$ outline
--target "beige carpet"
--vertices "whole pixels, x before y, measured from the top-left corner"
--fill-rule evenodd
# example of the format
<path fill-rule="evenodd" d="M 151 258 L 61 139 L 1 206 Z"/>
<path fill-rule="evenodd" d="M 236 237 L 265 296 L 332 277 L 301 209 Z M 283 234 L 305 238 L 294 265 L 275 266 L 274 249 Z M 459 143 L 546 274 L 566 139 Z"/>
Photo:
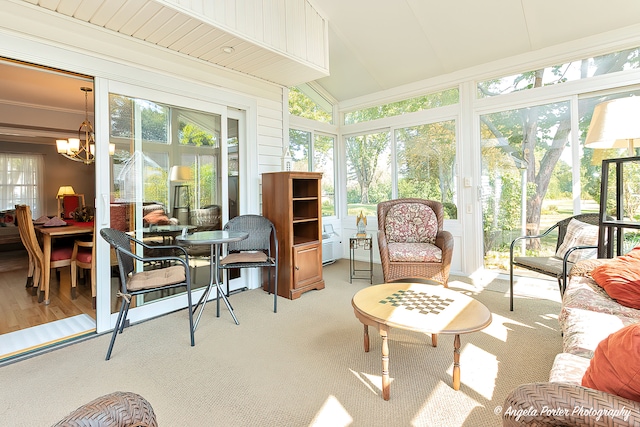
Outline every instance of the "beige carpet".
<path fill-rule="evenodd" d="M 508 392 L 519 383 L 547 380 L 554 356 L 562 350 L 557 318 L 559 302 L 536 298 L 518 298 L 515 312 L 509 312 L 506 282 L 493 280 L 485 286 L 472 285 L 470 279 L 453 277 L 449 287 L 468 293 L 487 305 L 493 313 L 493 323 L 483 331 L 461 336 L 461 390 L 452 390 L 453 336 L 440 336 L 437 349 L 432 347 L 427 336 L 392 329 L 390 336 L 391 399 L 385 403 L 381 396 L 381 372 L 380 337 L 372 330 L 371 353 L 363 352 L 362 325 L 356 320 L 350 302 L 353 294 L 369 284 L 364 280 L 348 281 L 348 261 L 342 260 L 325 268 L 326 290 L 308 292 L 295 302 L 279 298 L 279 313 L 272 313 L 272 298 L 259 289 L 237 294 L 230 297 L 241 325 L 236 326 L 224 307 L 220 318 L 215 318 L 215 303 L 209 304 L 196 333 L 196 347 L 189 347 L 187 318 L 185 310 L 130 327 L 117 339 L 111 361 L 103 361 L 110 337 L 105 335 L 0 367 L 0 424 L 10 426 L 47 426 L 92 398 L 117 390 L 137 392 L 147 398 L 155 409 L 160 426 L 500 426 L 501 418 L 495 414 Z M 379 265 L 373 283 L 380 282 Z"/>

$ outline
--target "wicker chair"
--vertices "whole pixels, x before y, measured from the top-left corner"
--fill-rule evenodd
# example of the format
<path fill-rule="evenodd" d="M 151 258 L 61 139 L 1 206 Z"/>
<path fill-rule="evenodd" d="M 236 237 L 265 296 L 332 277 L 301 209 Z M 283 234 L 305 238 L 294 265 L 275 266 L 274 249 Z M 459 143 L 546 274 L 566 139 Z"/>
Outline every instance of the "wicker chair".
<path fill-rule="evenodd" d="M 384 281 L 391 282 L 406 279 L 425 279 L 435 281 L 447 287 L 453 250 L 453 237 L 450 232 L 443 230 L 444 212 L 442 203 L 436 201 L 413 198 L 391 200 L 379 203 L 377 207 L 378 229 L 378 242 L 383 273 Z M 435 233 L 435 240 L 432 235 L 425 236 L 425 223 L 431 223 Z"/>
<path fill-rule="evenodd" d="M 122 303 L 105 360 L 109 360 L 118 333 L 122 333 L 125 326 L 128 312 L 133 297 L 151 292 L 182 287 L 186 287 L 187 295 L 190 336 L 191 346 L 195 346 L 193 319 L 190 270 L 186 250 L 180 246 L 154 246 L 153 251 L 165 251 L 170 255 L 153 257 L 142 257 L 132 251 L 132 245 L 140 245 L 144 252 L 152 247 L 130 236 L 122 231 L 109 228 L 102 228 L 100 233 L 104 240 L 108 242 L 116 252 L 120 275 L 121 289 L 117 295 L 122 298 Z M 137 272 L 135 260 L 162 266 L 162 268 Z M 183 255 L 182 257 L 176 256 L 175 253 Z"/>
<path fill-rule="evenodd" d="M 228 255 L 219 261 L 219 270 L 226 270 L 240 268 L 266 268 L 273 269 L 274 277 L 272 290 L 272 275 L 269 271 L 268 280 L 269 293 L 273 293 L 274 299 L 273 311 L 277 312 L 278 259 L 278 241 L 275 227 L 272 222 L 262 215 L 241 215 L 230 219 L 224 227 L 225 231 L 243 231 L 249 234 L 248 238 L 237 242 L 229 243 L 227 247 Z M 227 293 L 229 288 L 227 274 Z"/>
<path fill-rule="evenodd" d="M 150 403 L 141 396 L 135 393 L 127 392 L 115 392 L 110 394 L 99 397 L 78 408 L 56 423 L 53 427 L 107 426 L 112 427 L 157 427 L 156 415 Z"/>
<path fill-rule="evenodd" d="M 575 251 L 589 249 L 597 249 L 597 245 L 585 245 L 572 247 L 568 250 L 563 259 L 555 255 L 540 257 L 522 257 L 514 256 L 514 249 L 517 243 L 525 240 L 542 238 L 550 234 L 553 230 L 557 229 L 557 233 L 556 252 L 563 242 L 566 235 L 569 223 L 573 218 L 586 224 L 599 225 L 599 213 L 592 214 L 581 214 L 566 218 L 553 225 L 541 234 L 529 236 L 521 236 L 513 240 L 510 247 L 510 309 L 512 312 L 514 307 L 513 294 L 513 285 L 514 267 L 519 267 L 557 278 L 561 295 L 564 294 L 564 290 L 566 285 L 566 279 L 571 268 L 575 264 L 569 261 L 569 256 Z"/>

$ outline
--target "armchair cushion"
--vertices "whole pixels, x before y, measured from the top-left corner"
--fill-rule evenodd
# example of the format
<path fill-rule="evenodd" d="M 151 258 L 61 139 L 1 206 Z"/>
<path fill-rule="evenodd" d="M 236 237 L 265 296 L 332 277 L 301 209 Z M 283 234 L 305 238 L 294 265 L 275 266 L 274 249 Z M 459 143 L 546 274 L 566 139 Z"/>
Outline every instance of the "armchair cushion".
<path fill-rule="evenodd" d="M 235 253 L 231 253 L 218 262 L 222 265 L 240 263 L 260 263 L 267 262 L 268 256 L 263 252 L 239 252 Z"/>
<path fill-rule="evenodd" d="M 127 290 L 134 291 L 145 289 L 151 289 L 184 282 L 186 279 L 184 266 L 180 265 L 175 265 L 166 268 L 144 271 L 133 274 L 129 279 L 127 283 Z"/>
<path fill-rule="evenodd" d="M 640 309 L 640 247 L 636 247 L 627 254 L 606 262 L 594 268 L 591 272 L 592 277 L 606 292 L 609 296 L 620 304 L 630 308 Z"/>
<path fill-rule="evenodd" d="M 583 386 L 606 392 L 637 401 L 640 401 L 640 324 L 635 324 L 626 327 L 614 333 L 599 343 L 582 380 Z"/>
<path fill-rule="evenodd" d="M 389 253 L 389 258 L 391 262 L 442 262 L 442 250 L 433 244 L 427 243 L 389 243 L 388 247 Z"/>
<path fill-rule="evenodd" d="M 557 250 L 556 255 L 558 258 L 563 259 L 567 251 L 571 248 L 578 246 L 597 246 L 598 240 L 598 236 L 599 226 L 588 224 L 572 218 L 567 227 L 566 235 Z M 583 259 L 595 258 L 597 252 L 596 248 L 589 250 L 578 250 L 574 251 L 569 255 L 568 260 L 573 263 Z"/>
<path fill-rule="evenodd" d="M 401 203 L 390 208 L 386 216 L 385 229 L 386 236 L 389 243 L 427 243 L 434 244 L 438 230 L 438 221 L 436 215 L 430 207 L 424 204 L 418 203 Z"/>

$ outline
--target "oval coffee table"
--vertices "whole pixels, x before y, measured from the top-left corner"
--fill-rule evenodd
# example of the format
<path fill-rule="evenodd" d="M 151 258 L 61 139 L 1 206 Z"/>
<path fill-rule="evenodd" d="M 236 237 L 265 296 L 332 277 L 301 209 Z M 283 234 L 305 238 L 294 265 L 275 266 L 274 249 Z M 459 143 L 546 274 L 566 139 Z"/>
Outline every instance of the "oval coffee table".
<path fill-rule="evenodd" d="M 482 330 L 492 322 L 492 315 L 488 308 L 476 300 L 466 295 L 440 286 L 408 283 L 392 283 L 372 286 L 363 289 L 356 293 L 352 299 L 355 315 L 364 324 L 364 351 L 369 352 L 369 342 L 368 325 L 378 329 L 382 339 L 382 393 L 384 400 L 389 400 L 389 358 L 388 335 L 390 328 L 396 328 L 432 334 L 432 345 L 437 347 L 437 334 L 455 335 L 454 348 L 453 388 L 458 391 L 460 387 L 460 334 Z"/>

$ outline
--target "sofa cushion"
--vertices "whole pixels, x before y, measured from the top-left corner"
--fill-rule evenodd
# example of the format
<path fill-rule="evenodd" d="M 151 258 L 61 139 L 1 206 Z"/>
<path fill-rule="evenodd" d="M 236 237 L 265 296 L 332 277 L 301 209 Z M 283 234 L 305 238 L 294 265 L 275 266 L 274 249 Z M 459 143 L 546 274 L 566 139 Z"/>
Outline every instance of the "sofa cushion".
<path fill-rule="evenodd" d="M 582 381 L 583 386 L 606 392 L 637 401 L 640 401 L 640 324 L 635 324 L 624 328 L 612 334 L 600 343 L 597 348 Z"/>
<path fill-rule="evenodd" d="M 385 223 L 385 232 L 388 242 L 409 243 L 435 243 L 438 230 L 438 223 L 437 218 L 434 212 L 429 206 L 419 203 L 400 203 L 390 208 L 386 216 Z"/>
<path fill-rule="evenodd" d="M 389 255 L 390 262 L 442 262 L 442 250 L 438 247 L 429 243 L 389 243 L 388 245 Z"/>
<path fill-rule="evenodd" d="M 563 260 L 567 251 L 571 248 L 578 246 L 597 246 L 598 240 L 598 234 L 599 226 L 588 224 L 572 218 L 567 226 L 567 230 L 563 241 L 556 251 L 556 256 Z M 597 253 L 597 248 L 586 250 L 578 250 L 574 251 L 569 255 L 568 260 L 573 263 L 583 259 L 595 258 Z"/>
<path fill-rule="evenodd" d="M 581 276 L 573 276 L 569 281 L 563 297 L 563 309 L 579 308 L 591 311 L 605 313 L 621 317 L 628 317 L 640 322 L 640 310 L 633 308 L 624 306 L 613 300 L 602 287 L 597 284 L 593 278 Z M 562 310 L 560 317 L 561 323 L 564 319 Z"/>
<path fill-rule="evenodd" d="M 563 333 L 562 338 L 564 352 L 587 358 L 591 358 L 599 343 L 611 334 L 629 325 L 637 323 L 637 320 L 605 313 L 576 308 L 563 308 L 562 312 L 565 319 L 562 328 Z"/>
<path fill-rule="evenodd" d="M 625 306 L 637 309 L 640 309 L 640 247 L 636 247 L 626 255 L 620 256 L 600 265 L 592 270 L 591 275 L 598 285 L 602 287 L 612 299 Z"/>
<path fill-rule="evenodd" d="M 556 355 L 549 377 L 549 382 L 559 382 L 572 383 L 576 385 L 581 385 L 582 379 L 590 363 L 590 359 L 564 352 Z"/>

